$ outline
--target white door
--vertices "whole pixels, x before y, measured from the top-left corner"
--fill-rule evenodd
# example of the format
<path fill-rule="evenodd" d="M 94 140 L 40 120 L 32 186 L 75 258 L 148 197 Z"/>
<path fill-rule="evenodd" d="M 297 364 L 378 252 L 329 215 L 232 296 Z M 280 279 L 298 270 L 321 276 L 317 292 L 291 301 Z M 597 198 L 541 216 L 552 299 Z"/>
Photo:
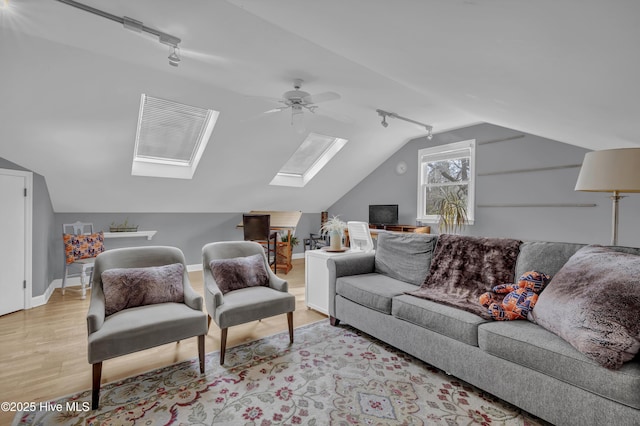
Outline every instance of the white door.
<path fill-rule="evenodd" d="M 20 310 L 25 308 L 25 290 L 23 284 L 26 280 L 25 271 L 25 245 L 26 215 L 25 188 L 27 188 L 26 177 L 23 173 L 18 174 L 11 171 L 0 170 L 0 224 L 3 224 L 2 236 L 0 240 L 0 315 Z"/>

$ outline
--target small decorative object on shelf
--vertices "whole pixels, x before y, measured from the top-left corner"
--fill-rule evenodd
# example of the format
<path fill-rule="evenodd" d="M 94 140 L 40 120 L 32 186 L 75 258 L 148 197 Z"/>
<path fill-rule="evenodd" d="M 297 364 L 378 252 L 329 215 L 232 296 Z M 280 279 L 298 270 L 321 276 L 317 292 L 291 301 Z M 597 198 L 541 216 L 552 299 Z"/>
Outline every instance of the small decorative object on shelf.
<path fill-rule="evenodd" d="M 342 235 L 347 226 L 346 222 L 340 220 L 338 216 L 334 216 L 328 220 L 322 225 L 321 232 L 324 235 L 328 234 L 330 238 L 330 246 L 331 250 L 340 250 L 342 247 Z"/>
<path fill-rule="evenodd" d="M 109 227 L 109 232 L 137 232 L 138 228 L 138 225 L 132 225 L 128 223 L 128 217 L 124 222 L 120 224 L 116 224 L 115 222 L 112 222 Z"/>

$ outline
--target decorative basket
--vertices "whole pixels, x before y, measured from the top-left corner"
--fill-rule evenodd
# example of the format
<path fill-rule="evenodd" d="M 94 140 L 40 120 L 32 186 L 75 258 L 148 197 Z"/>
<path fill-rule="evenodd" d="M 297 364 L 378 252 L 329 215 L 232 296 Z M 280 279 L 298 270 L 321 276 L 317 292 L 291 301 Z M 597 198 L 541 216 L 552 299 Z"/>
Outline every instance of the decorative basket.
<path fill-rule="evenodd" d="M 138 226 L 130 227 L 132 226 L 125 227 L 115 226 L 117 227 L 110 226 L 109 229 L 110 232 L 137 232 L 138 228 Z"/>

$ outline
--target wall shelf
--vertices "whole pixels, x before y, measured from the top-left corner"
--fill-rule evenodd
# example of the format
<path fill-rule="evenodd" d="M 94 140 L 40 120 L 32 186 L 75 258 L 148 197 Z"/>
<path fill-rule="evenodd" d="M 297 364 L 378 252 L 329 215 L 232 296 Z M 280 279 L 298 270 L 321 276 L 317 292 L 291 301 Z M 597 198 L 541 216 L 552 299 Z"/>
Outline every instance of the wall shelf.
<path fill-rule="evenodd" d="M 149 240 L 152 240 L 153 236 L 158 232 L 154 230 L 149 231 L 145 231 L 127 232 L 104 232 L 104 238 L 126 238 L 145 237 Z"/>
<path fill-rule="evenodd" d="M 587 203 L 589 204 L 567 203 L 525 203 L 521 204 L 501 203 L 495 204 L 481 204 L 476 207 L 483 208 L 524 208 L 547 207 L 558 207 L 562 208 L 583 207 L 594 207 L 598 204 Z"/>
<path fill-rule="evenodd" d="M 480 173 L 476 176 L 488 176 L 506 174 L 514 174 L 533 172 L 538 172 L 555 170 L 575 168 L 580 168 L 582 164 L 573 164 L 569 165 L 564 165 L 544 167 L 525 169 L 509 170 L 492 172 Z"/>

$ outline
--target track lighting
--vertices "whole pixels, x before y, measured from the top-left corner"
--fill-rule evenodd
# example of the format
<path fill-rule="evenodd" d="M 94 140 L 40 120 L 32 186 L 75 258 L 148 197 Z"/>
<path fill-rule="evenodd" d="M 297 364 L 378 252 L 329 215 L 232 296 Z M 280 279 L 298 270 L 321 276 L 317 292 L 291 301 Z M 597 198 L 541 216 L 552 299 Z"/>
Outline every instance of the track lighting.
<path fill-rule="evenodd" d="M 173 49 L 172 53 L 168 56 L 169 62 L 170 65 L 173 66 L 177 67 L 179 64 L 179 63 L 181 60 L 177 53 L 176 48 L 177 47 L 173 47 Z"/>
<path fill-rule="evenodd" d="M 158 37 L 158 41 L 173 48 L 173 52 L 168 56 L 170 66 L 178 66 L 180 59 L 176 51 L 182 39 L 166 33 L 146 26 L 140 21 L 127 17 L 120 17 L 93 7 L 78 2 L 74 0 L 57 0 L 57 1 L 104 18 L 120 23 L 127 29 L 139 33 L 143 32 Z M 0 6 L 4 3 L 8 5 L 8 0 L 0 0 Z"/>
<path fill-rule="evenodd" d="M 387 117 L 395 118 L 415 124 L 424 127 L 427 131 L 427 137 L 430 141 L 433 137 L 432 129 L 433 130 L 432 126 L 404 117 L 400 116 L 397 114 L 392 112 L 388 112 L 383 110 L 377 109 L 376 111 L 378 115 L 382 117 L 381 125 L 386 128 L 388 127 L 388 122 L 386 121 Z"/>

